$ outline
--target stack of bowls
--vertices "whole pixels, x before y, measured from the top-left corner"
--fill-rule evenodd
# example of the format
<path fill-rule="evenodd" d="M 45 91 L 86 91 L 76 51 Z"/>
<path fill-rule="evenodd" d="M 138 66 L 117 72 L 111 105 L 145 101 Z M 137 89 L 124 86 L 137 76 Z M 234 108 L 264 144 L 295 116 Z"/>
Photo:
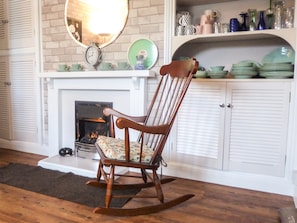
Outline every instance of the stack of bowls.
<path fill-rule="evenodd" d="M 294 65 L 290 62 L 284 62 L 282 63 L 264 63 L 263 66 L 260 67 L 260 75 L 261 77 L 270 78 L 288 78 L 293 76 Z"/>
<path fill-rule="evenodd" d="M 207 75 L 211 78 L 223 78 L 227 75 L 228 71 L 224 70 L 224 67 L 226 66 L 212 66 L 208 72 L 207 70 Z"/>
<path fill-rule="evenodd" d="M 241 79 L 250 78 L 258 74 L 257 68 L 254 64 L 253 62 L 238 62 L 240 63 L 233 64 L 232 68 L 230 72 L 234 77 L 235 78 Z"/>

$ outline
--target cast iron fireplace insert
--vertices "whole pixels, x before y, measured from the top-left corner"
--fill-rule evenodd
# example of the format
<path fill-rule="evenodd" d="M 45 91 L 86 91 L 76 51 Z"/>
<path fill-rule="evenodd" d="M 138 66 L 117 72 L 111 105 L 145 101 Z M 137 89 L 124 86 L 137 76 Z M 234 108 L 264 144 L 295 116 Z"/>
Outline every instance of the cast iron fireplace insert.
<path fill-rule="evenodd" d="M 75 148 L 75 154 L 80 157 L 94 159 L 98 159 L 98 155 L 95 148 L 95 143 L 99 135 L 110 136 L 110 119 L 103 114 L 103 109 L 107 107 L 112 108 L 113 105 L 112 102 L 103 102 L 81 101 L 75 101 L 75 125 L 76 129 Z"/>

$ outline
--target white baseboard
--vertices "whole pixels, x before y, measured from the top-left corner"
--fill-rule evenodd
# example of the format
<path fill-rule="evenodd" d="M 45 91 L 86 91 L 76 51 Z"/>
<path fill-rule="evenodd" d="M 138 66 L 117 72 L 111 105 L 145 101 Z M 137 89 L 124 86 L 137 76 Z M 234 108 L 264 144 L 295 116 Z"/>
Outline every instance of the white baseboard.
<path fill-rule="evenodd" d="M 213 169 L 209 169 L 200 167 L 196 167 L 178 164 L 178 163 L 168 163 L 168 167 L 163 168 L 163 174 L 173 176 L 194 180 L 234 187 L 252 190 L 265 192 L 283 195 L 288 196 L 294 196 L 294 186 L 293 182 L 283 177 L 277 177 L 257 174 L 245 173 L 241 172 L 223 171 Z"/>
<path fill-rule="evenodd" d="M 12 141 L 0 139 L 0 148 L 9 149 L 23 152 L 36 154 L 41 155 L 48 156 L 49 152 L 49 149 L 47 145 L 43 145 L 38 143 L 34 143 L 21 141 Z"/>

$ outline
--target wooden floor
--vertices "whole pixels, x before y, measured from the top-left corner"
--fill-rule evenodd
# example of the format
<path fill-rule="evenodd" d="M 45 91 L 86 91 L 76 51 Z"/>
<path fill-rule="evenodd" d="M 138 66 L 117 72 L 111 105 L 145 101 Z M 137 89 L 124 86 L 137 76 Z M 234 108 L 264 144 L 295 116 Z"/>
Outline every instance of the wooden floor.
<path fill-rule="evenodd" d="M 14 223 L 19 222 L 41 223 L 98 222 L 128 223 L 139 222 L 144 223 L 148 222 L 157 223 L 165 222 L 182 223 L 194 223 L 198 222 L 209 223 L 253 223 L 257 222 L 262 223 L 273 223 L 280 222 L 278 209 L 283 207 L 294 206 L 293 201 L 291 197 L 240 189 L 200 182 L 181 179 L 178 179 L 172 183 L 164 185 L 164 190 L 166 198 L 173 198 L 180 194 L 191 193 L 195 193 L 195 197 L 180 205 L 171 209 L 150 215 L 129 217 L 111 217 L 92 213 L 93 208 L 23 190 L 2 184 L 0 184 L 0 222 Z M 10 162 L 15 162 L 36 165 L 38 161 L 45 157 L 41 156 L 8 150 L 0 149 L 0 167 Z M 131 201 L 125 207 L 134 207 L 139 204 L 143 204 L 141 200 Z M 148 193 L 151 191 L 142 191 L 142 193 Z"/>

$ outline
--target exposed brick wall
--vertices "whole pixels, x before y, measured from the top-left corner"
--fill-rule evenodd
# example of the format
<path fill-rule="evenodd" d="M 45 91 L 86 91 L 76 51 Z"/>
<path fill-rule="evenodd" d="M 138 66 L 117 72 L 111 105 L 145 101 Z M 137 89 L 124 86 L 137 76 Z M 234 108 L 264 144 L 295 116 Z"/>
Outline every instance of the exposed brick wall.
<path fill-rule="evenodd" d="M 159 56 L 155 65 L 152 69 L 158 72 L 159 68 L 163 65 L 164 57 L 164 2 L 159 0 L 129 0 L 129 13 L 126 25 L 121 35 L 110 45 L 104 48 L 103 49 L 103 60 L 111 62 L 115 64 L 119 61 L 127 61 L 127 54 L 130 44 L 134 41 L 140 38 L 147 38 L 151 40 L 157 45 L 159 52 Z M 59 63 L 65 63 L 69 65 L 76 63 L 84 64 L 83 54 L 86 49 L 76 44 L 67 32 L 64 20 L 64 12 L 66 0 L 42 0 L 42 39 L 43 71 L 47 72 L 56 70 Z M 48 128 L 47 109 L 47 84 L 44 83 L 44 138 L 44 142 L 47 143 L 47 132 Z M 153 94 L 157 80 L 154 78 L 148 80 L 148 86 L 149 98 Z"/>
<path fill-rule="evenodd" d="M 131 43 L 135 40 L 141 38 L 147 38 L 155 42 L 159 50 L 159 57 L 157 63 L 153 69 L 157 71 L 163 62 L 164 36 L 164 2 L 159 0 L 129 0 L 129 13 L 126 25 L 121 35 L 110 45 L 104 48 L 103 49 L 103 60 L 115 63 L 115 64 L 119 61 L 127 60 L 127 52 Z M 59 63 L 66 63 L 70 65 L 73 63 L 79 63 L 84 64 L 83 54 L 85 49 L 74 42 L 69 35 L 66 29 L 64 18 L 65 0 L 42 0 L 42 27 L 43 65 L 44 71 L 55 71 Z"/>

